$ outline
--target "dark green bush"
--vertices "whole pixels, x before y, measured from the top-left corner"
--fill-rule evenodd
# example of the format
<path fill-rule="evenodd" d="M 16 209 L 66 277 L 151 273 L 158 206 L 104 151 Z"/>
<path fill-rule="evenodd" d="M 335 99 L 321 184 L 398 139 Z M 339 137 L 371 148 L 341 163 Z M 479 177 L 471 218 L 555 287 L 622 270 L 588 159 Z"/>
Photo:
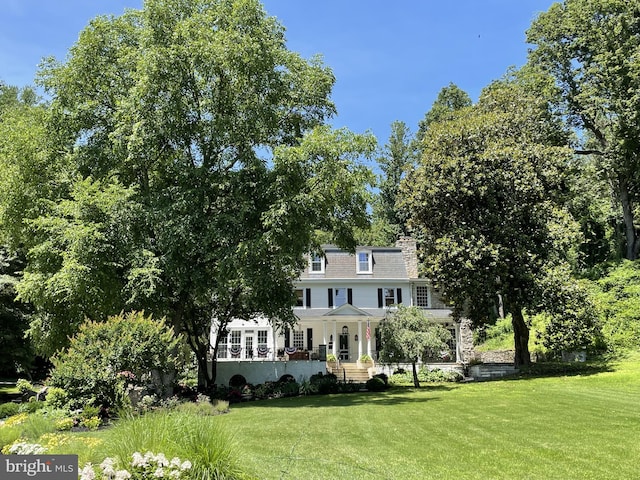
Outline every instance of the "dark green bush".
<path fill-rule="evenodd" d="M 374 392 L 377 392 L 385 390 L 386 388 L 385 382 L 380 378 L 378 377 L 373 377 L 366 382 L 366 386 L 367 390 Z"/>
<path fill-rule="evenodd" d="M 19 411 L 19 405 L 16 403 L 10 402 L 8 403 L 0 404 L 0 418 L 4 418 L 9 417 L 18 413 Z"/>

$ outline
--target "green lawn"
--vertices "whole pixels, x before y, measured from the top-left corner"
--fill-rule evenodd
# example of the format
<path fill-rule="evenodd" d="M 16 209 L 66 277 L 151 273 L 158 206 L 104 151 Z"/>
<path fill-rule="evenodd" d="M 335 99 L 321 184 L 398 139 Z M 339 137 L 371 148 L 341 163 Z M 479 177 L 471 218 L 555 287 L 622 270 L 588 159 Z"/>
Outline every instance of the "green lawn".
<path fill-rule="evenodd" d="M 322 396 L 254 402 L 233 406 L 231 413 L 218 418 L 234 435 L 240 447 L 242 462 L 250 473 L 261 479 L 626 479 L 640 478 L 640 356 L 614 366 L 611 371 L 582 376 L 524 379 L 482 383 L 442 385 L 420 389 L 396 389 L 383 393 Z"/>

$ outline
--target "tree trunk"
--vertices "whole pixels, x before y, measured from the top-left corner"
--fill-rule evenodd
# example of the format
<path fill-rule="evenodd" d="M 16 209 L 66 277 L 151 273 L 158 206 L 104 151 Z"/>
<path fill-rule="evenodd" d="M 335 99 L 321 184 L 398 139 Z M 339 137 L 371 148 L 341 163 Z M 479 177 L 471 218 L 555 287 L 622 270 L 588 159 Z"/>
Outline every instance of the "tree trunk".
<path fill-rule="evenodd" d="M 514 334 L 515 354 L 514 363 L 516 367 L 530 365 L 530 355 L 528 347 L 529 337 L 529 329 L 524 319 L 521 307 L 516 307 L 511 310 L 512 318 L 512 323 Z"/>
<path fill-rule="evenodd" d="M 637 234 L 636 228 L 634 224 L 634 218 L 633 207 L 630 199 L 628 181 L 623 175 L 618 175 L 618 194 L 622 206 L 625 231 L 626 249 L 625 254 L 625 258 L 629 260 L 634 260 L 637 258 L 640 245 Z"/>
<path fill-rule="evenodd" d="M 417 372 L 417 368 L 416 363 L 418 362 L 414 359 L 412 363 L 412 368 L 414 387 L 416 388 L 420 388 L 420 385 Z"/>

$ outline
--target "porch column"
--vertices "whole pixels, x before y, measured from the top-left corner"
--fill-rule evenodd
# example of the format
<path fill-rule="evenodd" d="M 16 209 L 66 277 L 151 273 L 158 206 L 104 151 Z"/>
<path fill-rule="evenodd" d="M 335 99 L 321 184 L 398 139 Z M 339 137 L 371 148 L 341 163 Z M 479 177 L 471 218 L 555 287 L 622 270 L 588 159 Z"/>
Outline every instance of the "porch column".
<path fill-rule="evenodd" d="M 458 322 L 454 322 L 455 332 L 455 353 L 456 363 L 461 363 L 461 347 L 460 336 L 461 338 L 460 331 L 460 323 Z"/>
<path fill-rule="evenodd" d="M 271 327 L 272 339 L 272 344 L 271 351 L 270 356 L 271 354 L 271 360 L 276 360 L 277 358 L 277 336 L 276 329 L 275 327 Z"/>
<path fill-rule="evenodd" d="M 337 350 L 336 345 L 338 344 L 339 340 L 337 336 L 337 325 L 336 321 L 333 321 L 333 336 L 332 349 L 332 353 L 337 356 Z"/>
<path fill-rule="evenodd" d="M 358 319 L 358 360 L 359 360 L 363 353 L 362 352 L 363 343 L 362 328 L 362 321 Z"/>
<path fill-rule="evenodd" d="M 327 338 L 327 320 L 323 320 L 323 343 L 325 346 L 328 345 Z"/>
<path fill-rule="evenodd" d="M 371 347 L 371 338 L 373 335 L 373 326 L 372 328 L 371 323 L 369 320 L 370 334 L 370 338 L 367 339 L 367 355 L 369 355 L 372 359 L 373 357 Z"/>

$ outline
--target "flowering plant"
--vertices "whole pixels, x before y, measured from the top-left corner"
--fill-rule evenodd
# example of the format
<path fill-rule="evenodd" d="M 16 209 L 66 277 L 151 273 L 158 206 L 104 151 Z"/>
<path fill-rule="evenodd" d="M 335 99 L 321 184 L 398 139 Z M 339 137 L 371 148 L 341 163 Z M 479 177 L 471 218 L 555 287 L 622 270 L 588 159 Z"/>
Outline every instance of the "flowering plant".
<path fill-rule="evenodd" d="M 173 480 L 179 480 L 185 472 L 191 469 L 192 465 L 189 461 L 183 461 L 176 457 L 170 460 L 168 460 L 163 453 L 155 454 L 148 452 L 143 455 L 136 451 L 132 456 L 132 460 L 130 464 L 130 470 L 116 470 L 115 460 L 111 458 L 106 458 L 100 465 L 101 472 L 100 476 L 96 476 L 93 465 L 88 463 L 82 470 L 80 474 L 80 480 L 127 480 L 131 479 L 140 480 L 146 480 L 166 477 Z"/>
<path fill-rule="evenodd" d="M 38 455 L 43 454 L 47 451 L 43 446 L 39 444 L 35 444 L 27 443 L 23 441 L 17 441 L 9 446 L 5 446 L 2 450 L 2 454 L 28 455 Z"/>

